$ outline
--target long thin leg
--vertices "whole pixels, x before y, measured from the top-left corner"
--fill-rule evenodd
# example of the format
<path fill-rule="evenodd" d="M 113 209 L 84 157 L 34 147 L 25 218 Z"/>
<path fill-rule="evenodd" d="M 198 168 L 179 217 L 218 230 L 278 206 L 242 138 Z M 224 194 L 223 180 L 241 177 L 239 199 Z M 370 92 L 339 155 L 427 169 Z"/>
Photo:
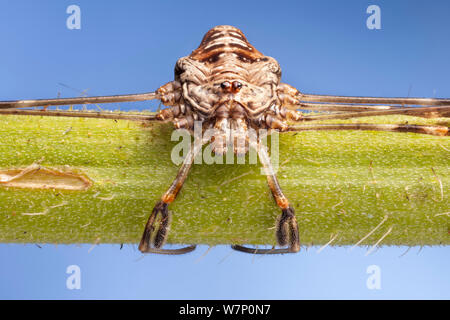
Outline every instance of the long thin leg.
<path fill-rule="evenodd" d="M 87 104 L 109 103 L 118 102 L 144 101 L 149 100 L 158 99 L 160 98 L 158 94 L 154 92 L 138 94 L 119 95 L 107 96 L 82 97 L 70 98 L 48 99 L 25 100 L 5 101 L 0 101 L 0 109 L 18 108 L 29 107 L 43 106 L 64 105 Z"/>
<path fill-rule="evenodd" d="M 304 131 L 327 130 L 360 130 L 377 131 L 400 132 L 409 132 L 416 133 L 433 135 L 438 136 L 446 136 L 450 135 L 450 129 L 445 126 L 419 125 L 397 124 L 379 124 L 357 123 L 343 123 L 339 124 L 321 124 L 299 125 L 289 126 L 286 131 Z"/>
<path fill-rule="evenodd" d="M 411 108 L 407 107 L 386 105 L 364 105 L 342 104 L 318 103 L 304 103 L 302 102 L 295 108 L 316 111 L 325 111 L 329 113 L 324 115 L 322 114 L 312 116 L 314 117 L 307 116 L 303 117 L 305 121 L 328 119 L 343 119 L 359 117 L 375 116 L 393 114 L 400 114 L 409 115 L 426 118 L 450 117 L 450 106 Z M 295 120 L 294 121 L 304 120 L 303 119 Z M 388 112 L 382 112 L 388 110 Z M 375 113 L 372 111 L 378 111 Z"/>
<path fill-rule="evenodd" d="M 63 117 L 92 118 L 96 118 L 120 120 L 141 121 L 174 121 L 176 128 L 181 128 L 185 122 L 188 127 L 194 120 L 190 117 L 181 117 L 179 120 L 174 118 L 181 115 L 181 108 L 177 105 L 160 110 L 157 114 L 144 114 L 124 112 L 110 112 L 104 111 L 100 112 L 92 111 L 76 111 L 54 110 L 35 110 L 14 108 L 12 109 L 0 109 L 0 114 L 9 115 L 17 115 L 40 116 Z"/>
<path fill-rule="evenodd" d="M 298 225 L 295 215 L 294 210 L 290 205 L 288 200 L 283 193 L 281 189 L 271 164 L 270 158 L 265 147 L 260 145 L 252 146 L 252 147 L 256 148 L 257 152 L 266 174 L 269 187 L 278 206 L 283 211 L 277 222 L 276 235 L 278 245 L 283 246 L 288 245 L 288 248 L 278 249 L 262 249 L 250 248 L 238 245 L 233 245 L 232 248 L 239 251 L 248 253 L 263 254 L 297 253 L 300 249 L 300 245 Z"/>
<path fill-rule="evenodd" d="M 0 114 L 9 115 L 21 115 L 42 116 L 65 117 L 97 118 L 112 119 L 121 119 L 139 121 L 161 121 L 172 120 L 181 113 L 182 110 L 179 104 L 181 96 L 181 87 L 178 81 L 172 81 L 160 87 L 154 92 L 139 94 L 86 97 L 66 98 L 48 99 L 25 100 L 5 101 L 0 101 Z M 171 107 L 160 111 L 157 115 L 149 114 L 137 114 L 114 112 L 73 111 L 63 110 L 47 110 L 47 106 L 53 106 L 83 104 L 93 104 L 119 102 L 130 102 L 151 100 L 158 99 L 165 105 Z M 37 107 L 40 106 L 45 108 L 42 110 L 20 109 L 22 108 Z"/>
<path fill-rule="evenodd" d="M 160 119 L 157 115 L 151 114 L 137 114 L 122 112 L 112 112 L 76 111 L 48 110 L 40 110 L 18 109 L 0 109 L 0 115 L 17 115 L 40 116 L 63 117 L 92 118 L 110 119 L 119 120 L 142 121 L 162 121 L 165 119 Z"/>
<path fill-rule="evenodd" d="M 302 109 L 322 111 L 346 111 L 357 112 L 375 110 L 385 110 L 402 108 L 401 106 L 379 105 L 364 105 L 342 104 L 318 103 L 300 103 L 297 108 Z"/>
<path fill-rule="evenodd" d="M 450 105 L 450 99 L 424 98 L 405 98 L 371 97 L 343 96 L 320 95 L 310 94 L 306 94 L 298 93 L 297 96 L 300 101 L 311 102 L 319 102 L 342 103 L 371 104 L 385 104 L 392 105 L 390 104 L 405 105 L 431 105 L 435 106 Z"/>
<path fill-rule="evenodd" d="M 170 215 L 168 209 L 168 205 L 173 202 L 184 183 L 187 177 L 192 164 L 196 155 L 201 149 L 202 145 L 198 145 L 194 144 L 190 149 L 176 177 L 168 189 L 161 198 L 161 199 L 155 206 L 151 214 L 145 227 L 144 232 L 139 245 L 139 250 L 144 253 L 175 254 L 181 254 L 193 251 L 196 246 L 192 245 L 181 249 L 169 250 L 160 249 L 166 240 L 168 228 L 170 223 Z M 155 234 L 155 224 L 158 213 L 161 217 L 159 227 Z M 153 240 L 153 248 L 151 244 Z M 152 240 L 153 233 L 154 235 Z"/>
<path fill-rule="evenodd" d="M 157 89 L 155 92 L 151 92 L 139 94 L 116 95 L 106 96 L 81 97 L 67 98 L 45 99 L 24 100 L 0 101 L 0 109 L 24 108 L 27 107 L 37 107 L 42 106 L 42 107 L 66 105 L 87 104 L 112 103 L 117 102 L 131 102 L 152 100 L 156 99 L 161 100 L 162 103 L 167 106 L 173 106 L 177 104 L 181 96 L 181 86 L 178 81 L 172 81 Z"/>
<path fill-rule="evenodd" d="M 402 97 L 398 98 L 380 97 L 337 96 L 326 95 L 306 94 L 299 92 L 296 88 L 285 83 L 280 83 L 277 88 L 277 94 L 282 106 L 292 110 L 303 109 L 307 109 L 327 111 L 351 111 L 356 112 L 370 110 L 384 110 L 393 109 L 407 105 L 424 106 L 450 106 L 450 99 L 432 98 L 418 98 Z M 444 116 L 450 116 L 450 111 L 444 108 L 433 111 L 416 112 L 414 115 L 419 116 L 431 117 Z M 362 105 L 367 104 L 367 106 Z"/>
<path fill-rule="evenodd" d="M 308 116 L 303 116 L 299 121 L 316 121 L 320 120 L 341 119 L 346 119 L 360 117 L 380 116 L 385 115 L 403 115 L 420 116 L 429 118 L 446 117 L 450 116 L 450 105 L 446 106 L 432 107 L 412 107 L 398 108 L 386 110 L 367 111 L 359 112 L 353 112 L 333 114 L 316 115 Z"/>

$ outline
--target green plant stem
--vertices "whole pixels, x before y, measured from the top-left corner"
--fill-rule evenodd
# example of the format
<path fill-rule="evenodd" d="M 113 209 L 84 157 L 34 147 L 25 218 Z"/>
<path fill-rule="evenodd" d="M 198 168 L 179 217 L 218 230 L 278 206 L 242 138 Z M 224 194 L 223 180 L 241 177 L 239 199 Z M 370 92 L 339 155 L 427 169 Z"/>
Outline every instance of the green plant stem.
<path fill-rule="evenodd" d="M 86 119 L 19 116 L 1 116 L 0 121 L 0 169 L 24 168 L 39 160 L 42 166 L 53 169 L 66 168 L 86 174 L 95 183 L 87 191 L 36 190 L 0 187 L 0 241 L 7 243 L 137 243 L 153 207 L 177 173 L 178 167 L 171 162 L 171 149 L 179 142 L 171 140 L 172 125 L 168 124 L 143 124 L 124 120 Z M 302 245 L 323 245 L 333 239 L 331 245 L 353 245 L 364 239 L 359 245 L 372 245 L 385 235 L 380 245 L 450 245 L 450 208 L 449 204 L 450 166 L 450 138 L 407 133 L 355 131 L 321 131 L 314 132 L 284 133 L 280 135 L 280 168 L 278 174 L 281 186 L 295 209 L 299 223 Z M 168 242 L 188 244 L 275 244 L 274 227 L 279 212 L 266 185 L 265 176 L 261 174 L 259 165 L 195 165 L 177 199 L 169 208 L 173 215 Z M 423 119 L 404 116 L 387 116 L 370 119 L 342 120 L 338 122 L 356 122 L 439 124 L 446 119 Z M 40 215 L 24 215 L 24 213 L 45 213 Z"/>

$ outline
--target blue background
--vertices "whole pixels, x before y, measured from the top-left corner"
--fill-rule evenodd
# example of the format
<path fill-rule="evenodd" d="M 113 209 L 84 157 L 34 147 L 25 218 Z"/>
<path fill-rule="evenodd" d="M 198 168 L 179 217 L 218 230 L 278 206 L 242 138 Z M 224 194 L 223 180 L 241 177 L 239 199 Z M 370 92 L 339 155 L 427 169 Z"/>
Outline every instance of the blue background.
<path fill-rule="evenodd" d="M 187 55 L 196 48 L 205 32 L 214 25 L 227 24 L 239 27 L 258 50 L 277 59 L 283 70 L 283 80 L 306 93 L 351 95 L 449 97 L 450 3 L 446 1 L 187 1 L 2 1 L 0 7 L 0 100 L 78 96 L 86 88 L 89 95 L 109 95 L 152 91 L 173 78 L 173 67 L 179 57 Z M 71 246 L 1 244 L 0 249 L 0 298 L 135 298 L 168 299 L 259 298 L 263 299 L 330 298 L 450 298 L 449 247 L 420 248 L 384 247 L 365 257 L 366 248 L 327 248 L 318 255 L 316 247 L 295 255 L 255 257 L 237 253 L 224 246 L 215 247 L 204 256 L 205 246 L 186 256 L 172 257 L 151 255 L 143 257 L 134 246 L 98 245 L 89 252 L 91 245 Z M 375 3 L 381 7 L 382 30 L 369 30 L 366 26 L 366 7 Z M 66 9 L 71 3 L 81 7 L 81 30 L 67 30 L 66 25 Z M 73 263 L 81 268 L 81 290 L 67 290 L 66 285 L 66 268 Z M 373 263 L 381 268 L 381 290 L 368 290 L 366 268 Z M 132 108 L 156 108 L 157 102 L 135 103 Z"/>

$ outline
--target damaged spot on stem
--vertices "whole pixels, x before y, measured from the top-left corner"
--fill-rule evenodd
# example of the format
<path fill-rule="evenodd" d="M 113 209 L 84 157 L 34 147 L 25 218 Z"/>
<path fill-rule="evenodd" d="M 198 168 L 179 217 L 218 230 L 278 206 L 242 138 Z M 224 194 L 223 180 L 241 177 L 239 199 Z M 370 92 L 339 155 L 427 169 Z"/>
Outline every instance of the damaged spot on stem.
<path fill-rule="evenodd" d="M 73 190 L 87 190 L 93 183 L 86 177 L 80 174 L 70 172 L 66 172 L 45 168 L 37 164 L 33 164 L 24 169 L 12 169 L 0 170 L 0 186 L 21 188 L 40 189 L 50 189 Z"/>

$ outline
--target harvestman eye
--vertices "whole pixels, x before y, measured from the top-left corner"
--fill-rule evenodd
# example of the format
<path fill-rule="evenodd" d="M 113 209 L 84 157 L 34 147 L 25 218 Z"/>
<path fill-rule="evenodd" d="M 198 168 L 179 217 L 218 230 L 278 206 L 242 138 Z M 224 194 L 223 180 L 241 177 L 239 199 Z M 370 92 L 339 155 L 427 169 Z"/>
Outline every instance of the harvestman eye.
<path fill-rule="evenodd" d="M 219 136 L 203 140 L 202 144 L 211 144 L 215 153 L 223 153 L 233 142 L 225 128 L 237 128 L 241 138 L 246 139 L 248 128 L 274 130 L 282 132 L 313 130 L 366 130 L 419 133 L 440 136 L 449 136 L 448 126 L 434 126 L 402 124 L 341 123 L 315 124 L 313 121 L 399 114 L 426 117 L 450 117 L 450 99 L 353 97 L 303 94 L 293 87 L 282 82 L 279 66 L 273 58 L 266 57 L 248 42 L 241 30 L 231 26 L 217 26 L 207 32 L 198 48 L 188 56 L 179 60 L 176 69 L 176 79 L 149 93 L 111 96 L 32 100 L 0 101 L 0 114 L 80 117 L 135 120 L 140 121 L 170 121 L 193 132 L 194 119 L 203 121 L 205 129 L 215 128 Z M 233 244 L 232 249 L 247 253 L 260 254 L 294 253 L 300 251 L 300 240 L 297 220 L 293 207 L 283 193 L 273 169 L 267 150 L 258 141 L 249 143 L 249 147 L 256 150 L 266 175 L 269 188 L 281 213 L 276 221 L 275 238 L 278 245 L 285 248 L 259 249 Z M 139 245 L 140 251 L 146 253 L 171 254 L 182 254 L 195 250 L 195 244 L 178 249 L 162 249 L 167 237 L 170 220 L 169 204 L 175 200 L 186 179 L 196 154 L 201 151 L 201 146 L 193 145 L 189 151 L 175 179 L 152 210 Z M 156 116 L 125 113 L 82 112 L 54 110 L 45 110 L 49 106 L 153 100 L 160 100 L 167 108 L 160 111 Z M 221 92 L 213 96 L 211 88 L 220 82 Z M 314 110 L 322 113 L 311 115 L 304 115 L 298 110 Z M 244 148 L 233 148 L 237 155 L 248 151 Z M 44 110 L 21 109 L 21 108 L 43 106 Z M 301 125 L 294 123 L 309 123 Z"/>
<path fill-rule="evenodd" d="M 221 87 L 225 92 L 229 92 L 232 87 L 232 84 L 230 82 L 226 81 L 221 83 Z"/>
<path fill-rule="evenodd" d="M 238 92 L 242 87 L 242 83 L 241 83 L 238 81 L 234 81 L 232 85 L 235 92 Z"/>

